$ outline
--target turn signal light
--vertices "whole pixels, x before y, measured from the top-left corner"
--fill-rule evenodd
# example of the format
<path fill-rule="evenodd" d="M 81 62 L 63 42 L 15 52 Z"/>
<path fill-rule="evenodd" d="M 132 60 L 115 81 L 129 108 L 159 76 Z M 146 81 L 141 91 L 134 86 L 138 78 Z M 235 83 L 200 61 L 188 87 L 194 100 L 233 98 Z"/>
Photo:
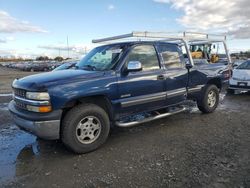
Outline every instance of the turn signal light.
<path fill-rule="evenodd" d="M 39 112 L 44 113 L 52 111 L 52 110 L 51 106 L 32 106 L 28 105 L 26 106 L 27 110 L 35 112 Z"/>
<path fill-rule="evenodd" d="M 40 107 L 39 108 L 39 112 L 50 112 L 52 110 L 51 107 L 52 106 L 42 106 Z"/>

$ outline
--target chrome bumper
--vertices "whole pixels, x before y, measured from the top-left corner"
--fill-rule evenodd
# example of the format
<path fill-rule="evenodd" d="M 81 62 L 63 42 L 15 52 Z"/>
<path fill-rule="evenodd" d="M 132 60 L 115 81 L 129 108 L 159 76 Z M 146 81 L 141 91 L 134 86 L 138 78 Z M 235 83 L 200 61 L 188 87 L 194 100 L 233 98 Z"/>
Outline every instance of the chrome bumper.
<path fill-rule="evenodd" d="M 18 125 L 20 128 L 25 130 L 41 138 L 48 140 L 54 140 L 59 139 L 60 127 L 60 120 L 42 121 L 32 121 L 21 118 L 15 115 L 13 115 L 13 119 L 16 125 Z"/>

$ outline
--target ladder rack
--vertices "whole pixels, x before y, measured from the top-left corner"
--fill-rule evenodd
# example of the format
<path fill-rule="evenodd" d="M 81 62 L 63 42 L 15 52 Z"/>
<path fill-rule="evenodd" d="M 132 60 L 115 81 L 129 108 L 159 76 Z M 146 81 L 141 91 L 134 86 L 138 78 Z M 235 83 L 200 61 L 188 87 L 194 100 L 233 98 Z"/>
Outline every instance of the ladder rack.
<path fill-rule="evenodd" d="M 183 32 L 179 33 L 159 32 L 138 31 L 133 31 L 133 32 L 126 34 L 109 37 L 105 38 L 97 39 L 92 40 L 93 43 L 114 42 L 113 41 L 121 40 L 140 41 L 157 40 L 173 42 L 183 42 L 183 40 L 187 41 L 188 42 L 222 42 L 226 40 L 226 36 L 217 34 L 210 34 L 194 32 Z M 218 37 L 222 37 L 219 40 Z"/>

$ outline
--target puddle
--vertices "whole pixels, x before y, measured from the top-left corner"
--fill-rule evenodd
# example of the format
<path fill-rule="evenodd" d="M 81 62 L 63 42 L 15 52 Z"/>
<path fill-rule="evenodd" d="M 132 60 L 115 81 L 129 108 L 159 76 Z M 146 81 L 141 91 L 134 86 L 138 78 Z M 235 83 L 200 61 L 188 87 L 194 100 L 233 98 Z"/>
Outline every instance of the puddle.
<path fill-rule="evenodd" d="M 0 154 L 1 152 L 0 159 L 0 184 L 7 182 L 15 177 L 16 173 L 16 161 L 19 154 L 21 150 L 28 145 L 30 145 L 33 149 L 33 154 L 36 155 L 38 154 L 37 144 L 36 137 L 22 131 L 14 125 L 11 125 L 11 126 L 5 129 L 1 129 L 0 132 Z"/>
<path fill-rule="evenodd" d="M 232 110 L 231 105 L 230 107 L 230 103 L 229 105 L 227 101 L 226 93 L 221 93 L 219 96 L 219 104 L 217 110 Z M 201 113 L 196 104 L 196 102 L 190 101 L 188 104 L 189 108 L 189 112 L 192 113 Z"/>
<path fill-rule="evenodd" d="M 8 111 L 8 103 L 0 103 L 0 111 Z"/>
<path fill-rule="evenodd" d="M 229 112 L 235 112 L 239 111 L 239 107 L 235 105 L 231 106 L 231 105 L 227 103 L 223 103 L 219 105 L 218 108 L 220 110 L 226 111 Z"/>
<path fill-rule="evenodd" d="M 56 156 L 61 159 L 72 155 L 72 153 L 66 150 L 60 141 L 46 141 L 38 139 L 37 137 L 23 131 L 13 124 L 10 124 L 10 126 L 4 126 L 8 128 L 4 128 L 0 129 L 0 186 L 7 185 L 12 182 L 19 179 L 24 177 L 31 176 L 40 171 L 44 170 L 44 164 L 49 157 L 54 160 Z"/>
<path fill-rule="evenodd" d="M 224 110 L 230 112 L 237 112 L 241 111 L 245 109 L 247 110 L 248 106 L 246 105 L 245 105 L 244 101 L 248 101 L 249 100 L 249 96 L 246 92 L 242 92 L 236 91 L 235 94 L 231 95 L 225 94 L 221 100 L 220 104 L 218 108 L 220 110 Z"/>
<path fill-rule="evenodd" d="M 219 96 L 219 101 L 222 102 L 223 102 L 226 96 L 226 93 L 221 93 Z"/>

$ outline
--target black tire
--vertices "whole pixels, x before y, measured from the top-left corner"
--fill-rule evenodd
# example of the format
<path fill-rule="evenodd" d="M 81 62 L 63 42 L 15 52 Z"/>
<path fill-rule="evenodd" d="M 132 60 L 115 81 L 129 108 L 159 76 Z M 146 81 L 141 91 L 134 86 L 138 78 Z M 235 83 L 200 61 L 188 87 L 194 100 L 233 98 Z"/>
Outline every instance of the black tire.
<path fill-rule="evenodd" d="M 231 95 L 235 94 L 235 90 L 231 89 L 227 89 L 227 93 Z"/>
<path fill-rule="evenodd" d="M 82 104 L 73 108 L 68 112 L 67 113 L 63 119 L 62 123 L 61 134 L 61 139 L 65 146 L 71 150 L 76 153 L 82 154 L 83 153 L 87 153 L 97 149 L 98 148 L 103 144 L 104 144 L 108 137 L 110 129 L 110 123 L 108 115 L 102 108 L 94 104 Z M 81 121 L 85 118 L 92 116 L 95 117 L 99 120 L 100 124 L 100 132 L 98 137 L 91 143 L 86 144 L 81 142 L 77 136 L 77 127 Z"/>
<path fill-rule="evenodd" d="M 204 113 L 210 113 L 214 111 L 217 107 L 219 102 L 219 89 L 214 85 L 207 85 L 204 89 L 203 87 L 202 93 L 200 97 L 197 101 L 197 105 L 200 111 Z M 209 103 L 209 95 L 212 91 L 213 92 L 215 96 L 215 101 L 213 105 L 213 103 Z"/>

